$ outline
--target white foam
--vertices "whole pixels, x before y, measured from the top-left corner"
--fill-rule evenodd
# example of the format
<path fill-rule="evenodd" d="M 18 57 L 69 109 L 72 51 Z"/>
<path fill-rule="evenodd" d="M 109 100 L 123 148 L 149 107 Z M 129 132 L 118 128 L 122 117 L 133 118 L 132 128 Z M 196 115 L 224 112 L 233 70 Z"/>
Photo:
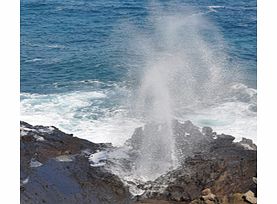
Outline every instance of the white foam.
<path fill-rule="evenodd" d="M 35 59 L 25 60 L 25 62 L 32 62 L 41 61 L 43 59 L 39 58 L 33 58 Z"/>
<path fill-rule="evenodd" d="M 20 130 L 20 136 L 27 136 L 28 135 L 28 131 L 22 130 Z"/>
<path fill-rule="evenodd" d="M 28 128 L 24 126 L 19 129 L 22 130 L 29 132 L 32 131 L 33 132 L 37 132 L 37 130 L 36 129 Z"/>
<path fill-rule="evenodd" d="M 251 104 L 256 104 L 257 95 L 257 91 L 256 89 L 250 88 L 245 85 L 240 83 L 236 83 L 230 87 L 230 93 L 229 93 L 232 98 L 233 96 L 233 99 L 244 102 L 253 103 Z"/>
<path fill-rule="evenodd" d="M 76 136 L 82 138 L 98 143 L 111 143 L 116 146 L 122 146 L 125 141 L 131 137 L 135 128 L 143 126 L 143 122 L 139 119 L 134 118 L 129 116 L 127 105 L 116 106 L 100 106 L 108 100 L 113 101 L 110 97 L 118 93 L 100 89 L 102 91 L 81 91 L 52 94 L 39 94 L 21 93 L 21 120 L 25 121 L 33 125 L 43 125 L 48 127 L 40 131 L 51 133 L 54 129 L 50 126 L 55 126 L 67 133 L 72 133 Z M 199 126 L 210 126 L 219 133 L 231 134 L 239 140 L 243 137 L 251 139 L 256 143 L 256 112 L 251 111 L 251 107 L 256 105 L 256 99 L 257 91 L 242 84 L 234 84 L 226 94 L 228 100 L 207 108 L 196 108 L 186 111 L 181 111 L 182 107 L 178 106 L 179 112 L 177 119 L 186 120 L 190 120 Z M 37 132 L 37 130 L 24 127 L 21 127 L 20 136 L 26 136 L 30 130 Z M 81 83 L 91 83 L 102 86 L 102 82 L 92 81 L 84 81 Z M 38 141 L 43 141 L 43 138 L 39 138 Z"/>
<path fill-rule="evenodd" d="M 92 153 L 89 157 L 89 162 L 91 163 L 90 165 L 94 167 L 98 167 L 103 166 L 106 164 L 107 156 L 107 152 L 105 151 L 100 151 L 98 152 L 97 152 L 93 154 Z"/>
<path fill-rule="evenodd" d="M 72 162 L 73 161 L 73 157 L 68 155 L 61 155 L 59 157 L 58 155 L 55 159 L 58 161 L 63 162 Z"/>
<path fill-rule="evenodd" d="M 56 44 L 51 44 L 53 45 L 46 45 L 46 47 L 51 48 L 65 48 L 65 46 Z"/>
<path fill-rule="evenodd" d="M 94 164 L 90 164 L 90 166 L 95 167 L 101 167 L 107 164 L 105 163 L 107 162 L 101 162 Z"/>
<path fill-rule="evenodd" d="M 97 143 L 106 142 L 110 142 L 116 146 L 122 145 L 132 134 L 135 128 L 141 125 L 136 119 L 128 118 L 126 109 L 123 107 L 116 108 L 112 106 L 111 107 L 101 106 L 104 103 L 109 99 L 109 91 L 108 93 L 101 91 L 92 91 L 88 92 L 82 91 L 73 92 L 54 94 L 39 94 L 21 93 L 21 120 L 25 121 L 33 125 L 55 126 L 65 132 L 72 133 L 77 136 Z M 51 127 L 48 127 L 49 132 L 52 131 Z"/>
<path fill-rule="evenodd" d="M 28 128 L 24 126 L 21 126 L 20 129 L 20 136 L 26 136 L 30 133 L 28 132 L 37 132 L 37 130 L 35 129 Z"/>
<path fill-rule="evenodd" d="M 129 192 L 134 196 L 141 195 L 146 191 L 141 189 L 140 189 L 137 187 L 133 185 L 129 185 Z"/>
<path fill-rule="evenodd" d="M 41 128 L 37 130 L 40 132 L 51 134 L 54 130 L 54 128 L 52 127 L 44 127 L 46 128 Z"/>
<path fill-rule="evenodd" d="M 236 141 L 240 140 L 243 137 L 251 139 L 256 143 L 257 139 L 256 135 L 257 129 L 257 121 L 256 112 L 249 110 L 249 104 L 244 102 L 234 101 L 236 102 L 228 102 L 220 104 L 216 106 L 205 109 L 199 110 L 193 113 L 186 116 L 186 119 L 189 119 L 197 125 L 201 127 L 205 126 L 209 126 L 213 128 L 213 130 L 220 134 L 220 133 L 229 134 L 236 137 Z"/>
<path fill-rule="evenodd" d="M 212 12 L 217 12 L 217 10 L 215 9 L 222 8 L 226 8 L 223 6 L 218 6 L 214 5 L 212 6 L 208 6 L 208 9 Z"/>
<path fill-rule="evenodd" d="M 44 137 L 36 135 L 33 137 L 37 140 L 35 141 L 41 141 L 41 142 L 45 141 Z"/>
<path fill-rule="evenodd" d="M 255 149 L 248 144 L 239 144 L 242 145 L 245 149 L 249 150 L 253 150 Z"/>

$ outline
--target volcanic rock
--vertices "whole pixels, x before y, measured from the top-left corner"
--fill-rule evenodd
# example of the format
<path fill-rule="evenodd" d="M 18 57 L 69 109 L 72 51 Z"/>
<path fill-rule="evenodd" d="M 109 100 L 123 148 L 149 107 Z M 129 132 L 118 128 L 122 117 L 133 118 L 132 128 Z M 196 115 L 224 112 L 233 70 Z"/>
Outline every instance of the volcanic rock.
<path fill-rule="evenodd" d="M 98 151 L 102 151 L 110 147 L 110 144 L 96 144 L 73 136 L 62 132 L 55 127 L 37 126 L 33 126 L 25 122 L 21 122 L 21 134 L 20 147 L 21 161 L 20 166 L 21 188 L 21 194 L 20 198 L 22 204 L 53 203 L 65 204 L 88 203 L 102 204 L 109 203 L 130 203 L 130 193 L 118 177 L 105 170 L 103 167 L 92 167 L 88 158 L 92 154 Z"/>
<path fill-rule="evenodd" d="M 250 190 L 246 192 L 243 196 L 243 198 L 247 201 L 252 204 L 256 204 L 257 202 L 257 198 L 256 198 L 254 193 Z"/>
<path fill-rule="evenodd" d="M 52 126 L 34 126 L 21 121 L 20 134 L 20 143 L 21 164 L 20 177 L 21 203 L 93 203 L 98 204 L 112 203 L 116 204 L 147 203 L 220 204 L 237 204 L 256 203 L 257 191 L 257 156 L 256 145 L 250 140 L 244 139 L 240 142 L 235 142 L 233 136 L 223 134 L 217 135 L 210 127 L 199 128 L 189 121 L 181 122 L 174 120 L 172 124 L 176 155 L 178 162 L 176 167 L 165 172 L 152 181 L 142 181 L 138 179 L 127 180 L 136 170 L 136 162 L 142 148 L 145 129 L 141 127 L 136 129 L 132 137 L 127 141 L 123 147 L 114 147 L 110 144 L 96 144 L 63 132 Z M 157 136 L 164 129 L 160 124 L 148 124 L 146 129 Z"/>
<path fill-rule="evenodd" d="M 223 134 L 218 135 L 209 128 L 204 128 L 201 133 L 198 128 L 188 121 L 183 124 L 175 120 L 175 127 L 176 149 L 179 153 L 178 159 L 180 164 L 176 169 L 169 171 L 155 180 L 142 187 L 146 192 L 139 197 L 140 202 L 148 199 L 189 203 L 193 201 L 200 203 L 224 203 L 223 197 L 228 204 L 233 194 L 247 192 L 249 189 L 256 193 L 256 184 L 252 178 L 257 176 L 257 169 L 256 150 L 248 149 L 237 143 L 233 142 L 235 138 L 232 136 Z M 204 195 L 200 196 L 204 189 Z"/>
<path fill-rule="evenodd" d="M 253 150 L 257 150 L 257 146 L 255 145 L 251 139 L 243 138 L 242 139 L 239 143 L 241 145 L 247 149 Z"/>

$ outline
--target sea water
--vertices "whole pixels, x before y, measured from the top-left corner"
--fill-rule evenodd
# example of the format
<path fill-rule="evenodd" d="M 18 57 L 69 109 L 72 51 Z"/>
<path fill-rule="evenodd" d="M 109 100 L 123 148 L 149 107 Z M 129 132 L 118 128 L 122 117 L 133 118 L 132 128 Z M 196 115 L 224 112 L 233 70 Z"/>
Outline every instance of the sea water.
<path fill-rule="evenodd" d="M 229 1 L 223 0 L 210 2 L 206 0 L 196 1 L 118 1 L 114 0 L 102 1 L 87 1 L 67 0 L 63 1 L 21 0 L 21 119 L 34 125 L 53 125 L 64 131 L 94 142 L 110 142 L 117 146 L 122 145 L 132 134 L 135 128 L 151 120 L 166 122 L 170 128 L 170 119 L 190 120 L 199 126 L 210 126 L 219 133 L 233 134 L 236 138 L 247 137 L 256 141 L 256 2 L 252 0 Z"/>

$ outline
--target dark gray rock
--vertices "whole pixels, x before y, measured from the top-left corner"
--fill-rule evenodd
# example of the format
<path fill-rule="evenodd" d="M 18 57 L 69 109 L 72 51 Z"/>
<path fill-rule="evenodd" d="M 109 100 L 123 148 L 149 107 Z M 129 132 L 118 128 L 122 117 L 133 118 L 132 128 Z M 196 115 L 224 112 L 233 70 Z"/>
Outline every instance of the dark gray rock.
<path fill-rule="evenodd" d="M 237 143 L 239 144 L 246 148 L 247 149 L 253 150 L 257 150 L 257 146 L 255 145 L 251 139 L 243 138 L 242 139 L 240 142 Z"/>
<path fill-rule="evenodd" d="M 125 187 L 119 178 L 106 170 L 102 167 L 92 167 L 88 159 L 89 155 L 92 153 L 110 148 L 110 144 L 95 144 L 85 140 L 77 138 L 72 135 L 64 133 L 54 127 L 34 126 L 21 121 L 21 165 L 20 173 L 21 179 L 21 203 L 31 204 L 44 203 L 59 203 L 63 204 L 90 203 L 100 204 L 105 203 L 131 203 L 130 194 L 127 187 Z"/>
<path fill-rule="evenodd" d="M 214 135 L 213 133 L 213 129 L 210 127 L 203 127 L 202 130 L 202 134 L 204 134 L 206 136 L 210 136 L 210 137 Z"/>
<path fill-rule="evenodd" d="M 199 203 L 206 203 L 198 197 L 203 189 L 210 188 L 215 195 L 221 199 L 225 196 L 232 195 L 235 193 L 243 193 L 249 190 L 256 192 L 256 183 L 253 182 L 253 177 L 257 176 L 257 169 L 256 150 L 249 150 L 234 142 L 235 137 L 223 134 L 218 135 L 213 132 L 211 128 L 203 128 L 202 132 L 190 122 L 180 123 L 175 120 L 175 125 L 176 151 L 178 151 L 179 167 L 161 176 L 152 182 L 148 182 L 140 187 L 146 192 L 138 198 L 139 202 L 146 200 L 152 200 L 161 201 L 190 203 L 194 200 L 199 198 Z M 219 203 L 218 199 L 210 202 L 213 203 Z M 248 140 L 247 144 L 252 144 Z"/>
<path fill-rule="evenodd" d="M 153 181 L 143 182 L 139 180 L 124 181 L 126 185 L 135 187 L 145 193 L 132 197 L 128 189 L 122 182 L 119 177 L 111 173 L 110 169 L 117 169 L 113 172 L 126 172 L 126 176 L 132 174 L 136 167 L 136 162 L 141 152 L 145 131 L 153 133 L 157 139 L 163 128 L 160 124 L 151 124 L 136 129 L 132 137 L 127 140 L 124 147 L 113 147 L 109 144 L 96 144 L 62 132 L 55 127 L 33 126 L 27 123 L 21 122 L 21 151 L 21 173 L 21 203 L 97 203 L 111 203 L 120 204 L 137 202 L 142 203 L 231 203 L 245 203 L 246 193 L 250 191 L 255 194 L 247 194 L 247 198 L 255 201 L 257 194 L 257 183 L 252 180 L 257 177 L 256 145 L 250 140 L 245 138 L 240 142 L 236 143 L 233 136 L 223 134 L 217 135 L 210 127 L 199 128 L 188 121 L 181 123 L 175 119 L 172 123 L 175 142 L 176 155 L 178 160 L 178 166 L 166 172 Z M 109 157 L 105 166 L 93 167 L 89 161 L 89 156 L 99 151 L 108 151 Z M 204 195 L 202 191 L 209 188 L 211 192 Z"/>

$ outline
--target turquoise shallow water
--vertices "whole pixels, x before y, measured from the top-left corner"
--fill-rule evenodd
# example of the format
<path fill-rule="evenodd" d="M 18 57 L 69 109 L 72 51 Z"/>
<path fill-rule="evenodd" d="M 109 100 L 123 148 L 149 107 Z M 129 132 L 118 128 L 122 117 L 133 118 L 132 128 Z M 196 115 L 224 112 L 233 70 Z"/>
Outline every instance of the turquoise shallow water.
<path fill-rule="evenodd" d="M 141 124 L 141 120 L 137 118 L 128 111 L 132 104 L 128 103 L 128 98 L 137 85 L 139 79 L 140 61 L 140 53 L 130 52 L 130 45 L 132 29 L 124 26 L 127 22 L 149 36 L 153 35 L 153 25 L 149 18 L 152 10 L 156 11 L 156 4 L 148 1 L 131 1 L 109 0 L 105 1 L 79 0 L 66 0 L 62 1 L 46 0 L 21 0 L 21 111 L 22 119 L 32 123 L 55 125 L 68 132 L 72 132 L 95 141 L 112 141 L 119 144 L 129 136 L 135 127 Z M 235 89 L 241 92 L 235 96 L 241 100 L 227 100 L 225 104 L 203 110 L 191 111 L 184 117 L 193 120 L 200 125 L 211 125 L 216 127 L 229 128 L 233 134 L 243 135 L 241 126 L 247 125 L 252 131 L 246 134 L 251 138 L 255 138 L 256 114 L 248 110 L 250 106 L 255 106 L 255 99 L 247 99 L 253 96 L 256 86 L 256 62 L 257 58 L 256 49 L 256 1 L 250 0 L 231 1 L 223 0 L 209 1 L 205 0 L 189 1 L 158 1 L 159 6 L 167 10 L 177 7 L 180 13 L 189 11 L 202 15 L 211 21 L 218 30 L 226 45 L 227 61 L 232 65 L 225 69 L 235 69 L 242 73 L 232 81 L 247 85 L 250 89 L 243 86 Z M 222 114 L 224 117 L 218 118 L 215 114 Z M 208 32 L 206 38 L 210 37 Z"/>

